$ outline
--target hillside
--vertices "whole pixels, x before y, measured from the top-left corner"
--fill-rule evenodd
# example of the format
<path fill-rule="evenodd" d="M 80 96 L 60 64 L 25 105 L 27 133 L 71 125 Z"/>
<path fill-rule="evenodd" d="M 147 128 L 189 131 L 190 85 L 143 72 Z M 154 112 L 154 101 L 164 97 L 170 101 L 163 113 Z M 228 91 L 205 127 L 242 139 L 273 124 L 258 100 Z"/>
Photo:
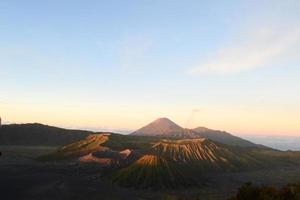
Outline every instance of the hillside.
<path fill-rule="evenodd" d="M 94 134 L 86 137 L 85 139 L 69 144 L 58 149 L 54 152 L 48 155 L 47 155 L 40 157 L 40 160 L 57 160 L 73 158 L 78 158 L 82 156 L 87 155 L 94 152 L 106 150 L 107 148 L 101 146 L 104 142 L 108 140 L 108 135 L 106 134 Z"/>
<path fill-rule="evenodd" d="M 226 157 L 235 156 L 231 152 L 227 150 L 227 149 L 217 145 L 211 141 L 203 138 L 199 139 L 195 139 L 173 140 L 163 140 L 154 144 L 151 149 L 154 154 L 167 159 L 171 161 L 183 163 L 190 163 L 190 164 L 202 161 L 202 165 L 209 164 L 213 164 L 213 166 L 217 166 L 219 164 L 223 165 L 228 163 Z"/>
<path fill-rule="evenodd" d="M 192 179 L 187 178 L 173 165 L 164 158 L 158 156 L 146 154 L 131 165 L 129 167 L 122 169 L 114 174 L 112 180 L 116 183 L 123 186 L 127 187 L 144 188 L 157 188 L 155 189 L 170 188 L 183 187 L 192 186 L 196 186 L 196 181 L 192 181 Z"/>
<path fill-rule="evenodd" d="M 93 134 L 88 136 L 84 139 L 61 147 L 55 151 L 49 154 L 44 155 L 39 157 L 38 160 L 43 161 L 54 161 L 71 160 L 78 161 L 84 163 L 96 163 L 100 166 L 105 167 L 117 167 L 127 165 L 136 160 L 140 157 L 141 154 L 130 148 L 130 145 L 128 145 L 128 148 L 122 148 L 122 150 L 118 150 L 118 147 L 114 148 L 109 148 L 109 146 L 105 145 L 109 140 L 113 140 L 117 134 L 107 133 L 102 133 L 100 134 Z"/>
<path fill-rule="evenodd" d="M 263 147 L 262 145 L 258 145 L 253 143 L 249 141 L 233 135 L 224 131 L 214 130 L 203 127 L 197 127 L 199 128 L 191 129 L 191 131 L 194 136 L 199 136 L 205 138 L 221 143 L 229 145 L 233 145 L 251 147 L 259 147 L 259 146 Z"/>
<path fill-rule="evenodd" d="M 205 138 L 179 139 L 161 139 L 156 137 L 134 136 L 128 136 L 109 133 L 93 134 L 84 139 L 62 147 L 51 153 L 40 157 L 40 160 L 53 161 L 73 159 L 73 161 L 98 163 L 99 168 L 104 167 L 111 170 L 106 175 L 114 182 L 123 186 L 139 188 L 168 188 L 196 186 L 201 183 L 202 177 L 210 173 L 236 172 L 280 168 L 286 166 L 299 166 L 300 162 L 300 152 L 285 152 L 253 147 L 252 148 L 235 146 L 224 145 Z"/>
<path fill-rule="evenodd" d="M 18 145 L 35 146 L 33 145 L 40 146 L 59 146 L 68 144 L 83 139 L 89 135 L 94 133 L 90 131 L 76 130 L 72 130 L 64 129 L 46 125 L 35 123 L 30 123 L 28 124 L 19 124 L 3 125 L 0 129 L 0 145 Z"/>
<path fill-rule="evenodd" d="M 300 152 L 283 152 L 271 150 L 265 150 L 257 148 L 253 148 L 236 147 L 230 148 L 217 144 L 210 140 L 202 138 L 202 139 L 165 140 L 163 140 L 152 144 L 152 146 L 145 155 L 127 167 L 121 169 L 115 173 L 112 180 L 122 186 L 140 188 L 168 188 L 192 186 L 198 186 L 206 175 L 210 173 L 216 174 L 226 172 L 252 171 L 264 169 L 270 169 L 279 168 L 287 166 L 299 166 L 300 162 Z"/>
<path fill-rule="evenodd" d="M 146 154 L 126 168 L 124 168 L 114 174 L 113 181 L 123 186 L 141 188 L 163 188 L 186 187 L 195 187 L 198 183 L 195 177 L 203 172 L 210 172 L 218 170 L 227 170 L 231 168 L 231 165 L 225 157 L 228 152 L 229 156 L 235 156 L 226 149 L 216 146 L 214 143 L 205 139 L 187 139 L 185 140 L 162 140 L 153 144 Z"/>

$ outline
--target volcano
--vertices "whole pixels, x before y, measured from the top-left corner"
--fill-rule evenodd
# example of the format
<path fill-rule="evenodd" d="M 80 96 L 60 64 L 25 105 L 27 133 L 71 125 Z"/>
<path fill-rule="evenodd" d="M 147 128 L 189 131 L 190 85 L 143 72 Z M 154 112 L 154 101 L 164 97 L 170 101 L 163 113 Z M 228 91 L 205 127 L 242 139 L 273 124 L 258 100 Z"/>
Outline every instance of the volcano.
<path fill-rule="evenodd" d="M 169 119 L 167 118 L 160 118 L 156 120 L 130 134 L 136 136 L 151 136 L 165 138 L 189 139 L 196 138 L 206 138 L 219 143 L 228 145 L 248 147 L 252 147 L 267 148 L 262 145 L 258 145 L 224 131 L 216 130 L 211 129 L 203 127 L 199 127 L 194 129 L 183 128 L 178 125 Z"/>
<path fill-rule="evenodd" d="M 184 136 L 185 134 L 185 129 L 181 127 L 169 119 L 167 118 L 158 118 L 158 119 L 143 127 L 132 133 L 131 135 L 144 136 L 160 136 L 171 137 L 178 136 L 176 137 Z"/>
<path fill-rule="evenodd" d="M 206 175 L 211 174 L 221 174 L 227 172 L 241 172 L 251 170 L 271 169 L 280 168 L 288 166 L 299 166 L 300 160 L 300 152 L 283 152 L 276 150 L 259 148 L 253 147 L 253 148 L 229 145 L 225 145 L 202 137 L 186 139 L 137 136 L 123 135 L 111 133 L 101 133 L 97 134 L 89 135 L 86 139 L 64 146 L 49 154 L 41 156 L 38 160 L 50 162 L 67 161 L 89 163 L 94 163 L 107 172 L 106 177 L 116 184 L 127 187 L 146 189 L 151 188 L 155 189 L 189 187 L 199 187 L 206 179 Z"/>

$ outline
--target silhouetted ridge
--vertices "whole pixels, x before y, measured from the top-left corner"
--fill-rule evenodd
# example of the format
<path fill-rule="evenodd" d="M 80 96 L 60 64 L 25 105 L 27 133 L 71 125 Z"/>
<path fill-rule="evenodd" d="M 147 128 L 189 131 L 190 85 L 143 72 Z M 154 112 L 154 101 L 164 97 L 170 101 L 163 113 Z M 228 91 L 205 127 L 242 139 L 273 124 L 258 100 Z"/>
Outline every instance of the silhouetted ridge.
<path fill-rule="evenodd" d="M 5 145 L 31 145 L 58 146 L 67 144 L 83 139 L 94 132 L 89 131 L 77 130 L 70 130 L 41 124 L 37 123 L 29 123 L 27 124 L 19 124 L 3 125 L 0 130 L 0 144 Z"/>

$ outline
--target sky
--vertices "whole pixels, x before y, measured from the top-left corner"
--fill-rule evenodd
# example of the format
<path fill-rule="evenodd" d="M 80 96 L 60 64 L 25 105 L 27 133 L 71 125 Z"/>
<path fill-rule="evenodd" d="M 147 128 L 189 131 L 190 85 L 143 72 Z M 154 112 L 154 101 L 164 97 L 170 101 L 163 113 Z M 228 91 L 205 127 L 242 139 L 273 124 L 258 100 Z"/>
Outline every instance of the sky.
<path fill-rule="evenodd" d="M 191 128 L 202 126 L 234 133 L 238 135 L 300 136 L 300 0 L 256 0 L 202 1 L 150 0 L 108 1 L 90 0 L 84 1 L 74 0 L 28 1 L 0 0 L 0 115 L 4 123 L 23 123 L 36 122 L 69 128 L 130 132 L 160 117 L 167 117 L 184 127 Z"/>

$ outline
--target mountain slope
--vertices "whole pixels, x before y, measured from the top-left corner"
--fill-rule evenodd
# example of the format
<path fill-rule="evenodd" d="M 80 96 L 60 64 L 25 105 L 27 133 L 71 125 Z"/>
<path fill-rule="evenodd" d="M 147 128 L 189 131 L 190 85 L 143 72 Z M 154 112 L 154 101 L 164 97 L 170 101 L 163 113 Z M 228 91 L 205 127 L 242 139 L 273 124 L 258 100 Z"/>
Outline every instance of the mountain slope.
<path fill-rule="evenodd" d="M 30 124 L 19 124 L 3 125 L 0 129 L 0 145 L 25 145 L 32 146 L 30 145 L 49 146 L 59 146 L 64 145 L 83 139 L 89 135 L 94 133 L 90 131 L 72 130 L 64 129 L 46 125 L 35 123 Z"/>
<path fill-rule="evenodd" d="M 202 137 L 207 138 L 216 142 L 223 143 L 223 144 L 240 146 L 251 147 L 256 147 L 261 146 L 262 148 L 262 145 L 258 145 L 253 143 L 249 141 L 238 137 L 224 131 L 222 131 L 214 130 L 203 127 L 197 127 L 199 128 L 192 129 L 190 130 L 192 131 L 194 136 L 198 136 Z"/>
<path fill-rule="evenodd" d="M 145 188 L 157 188 L 155 189 L 167 188 L 184 187 L 196 185 L 196 182 L 193 181 L 186 178 L 174 165 L 163 158 L 158 156 L 146 154 L 142 157 L 129 166 L 117 172 L 112 178 L 113 182 L 126 187 Z"/>
<path fill-rule="evenodd" d="M 245 147 L 224 145 L 205 138 L 181 139 L 176 138 L 166 139 L 161 139 L 158 137 L 128 136 L 109 133 L 104 134 L 93 134 L 84 139 L 62 147 L 50 154 L 40 157 L 40 160 L 51 161 L 55 161 L 69 159 L 73 161 L 97 163 L 99 167 L 104 167 L 108 170 L 106 175 L 114 182 L 126 187 L 145 188 L 169 188 L 197 186 L 206 175 L 210 173 L 222 173 L 228 171 L 234 171 L 257 170 L 289 166 L 300 166 L 300 152 L 284 152 L 267 149 L 252 147 L 253 148 Z"/>
<path fill-rule="evenodd" d="M 120 185 L 128 187 L 145 188 L 168 188 L 192 186 L 197 186 L 197 178 L 203 174 L 211 172 L 234 170 L 239 168 L 243 164 L 240 156 L 226 148 L 216 144 L 208 139 L 199 138 L 197 139 L 169 140 L 163 140 L 153 143 L 152 146 L 144 156 L 127 167 L 124 168 L 115 173 L 112 180 Z M 249 160 L 244 157 L 247 161 Z"/>
<path fill-rule="evenodd" d="M 203 138 L 199 139 L 195 139 L 173 140 L 163 140 L 154 144 L 152 147 L 152 152 L 156 155 L 163 157 L 176 162 L 190 163 L 202 161 L 206 163 L 211 163 L 215 165 L 218 163 L 227 163 L 226 154 L 229 154 L 229 156 L 233 156 L 233 154 L 225 148 L 217 145 L 211 141 Z"/>
<path fill-rule="evenodd" d="M 167 140 L 163 140 L 153 143 L 151 148 L 140 158 L 127 167 L 122 168 L 113 175 L 112 180 L 122 186 L 140 188 L 170 188 L 191 186 L 195 186 L 201 183 L 206 174 L 213 173 L 222 173 L 228 171 L 239 171 L 265 169 L 288 166 L 299 166 L 300 162 L 300 152 L 291 153 L 255 148 L 251 148 L 237 147 L 231 148 L 215 143 L 208 139 L 197 139 Z"/>
<path fill-rule="evenodd" d="M 140 154 L 131 149 L 127 148 L 120 150 L 116 149 L 112 149 L 105 145 L 111 138 L 112 133 L 103 133 L 99 134 L 94 134 L 90 135 L 84 139 L 64 146 L 49 154 L 44 155 L 39 157 L 38 160 L 43 161 L 52 161 L 71 160 L 75 161 L 77 160 L 81 162 L 90 163 L 96 163 L 104 167 L 115 167 L 123 165 L 127 165 L 136 160 L 140 157 Z"/>
<path fill-rule="evenodd" d="M 84 139 L 59 148 L 58 150 L 48 155 L 46 155 L 42 157 L 40 157 L 40 160 L 57 160 L 73 158 L 77 158 L 97 151 L 104 151 L 109 149 L 100 145 L 102 144 L 108 140 L 108 135 L 106 134 L 93 134 Z"/>

